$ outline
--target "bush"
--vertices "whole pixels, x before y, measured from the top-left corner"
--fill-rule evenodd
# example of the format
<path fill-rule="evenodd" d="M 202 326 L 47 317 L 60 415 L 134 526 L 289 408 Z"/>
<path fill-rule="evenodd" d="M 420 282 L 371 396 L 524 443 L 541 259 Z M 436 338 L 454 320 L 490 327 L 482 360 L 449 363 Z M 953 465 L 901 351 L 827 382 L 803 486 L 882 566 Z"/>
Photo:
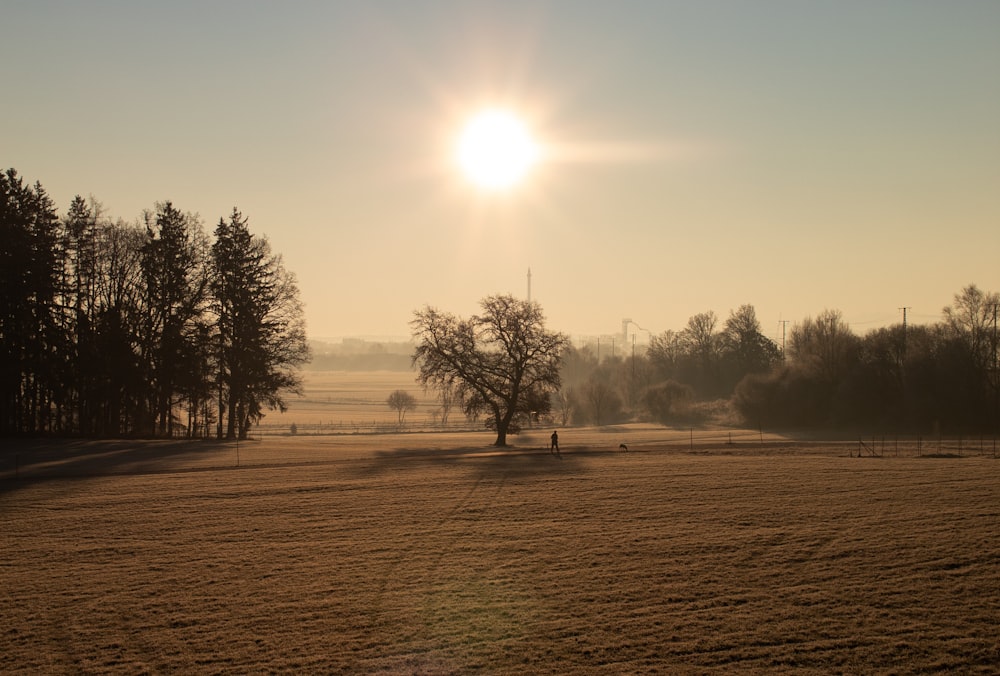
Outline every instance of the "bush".
<path fill-rule="evenodd" d="M 650 419 L 664 425 L 674 423 L 689 416 L 690 408 L 694 398 L 694 391 L 691 386 L 672 380 L 668 380 L 648 388 L 644 391 L 641 398 L 642 406 Z"/>
<path fill-rule="evenodd" d="M 747 424 L 769 427 L 795 427 L 828 425 L 831 417 L 833 393 L 829 384 L 805 371 L 784 367 L 767 373 L 747 375 L 737 386 L 733 398 L 734 405 Z"/>

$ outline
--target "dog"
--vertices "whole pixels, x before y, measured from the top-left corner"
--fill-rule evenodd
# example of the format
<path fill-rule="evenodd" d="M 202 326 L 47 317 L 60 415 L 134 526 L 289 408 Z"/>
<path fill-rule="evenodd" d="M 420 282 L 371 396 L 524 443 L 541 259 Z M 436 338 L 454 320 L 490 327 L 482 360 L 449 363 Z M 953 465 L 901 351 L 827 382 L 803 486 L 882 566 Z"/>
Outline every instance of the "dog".
<path fill-rule="evenodd" d="M 628 450 L 628 448 L 626 444 L 624 443 L 620 443 L 619 448 L 619 450 L 627 452 Z"/>

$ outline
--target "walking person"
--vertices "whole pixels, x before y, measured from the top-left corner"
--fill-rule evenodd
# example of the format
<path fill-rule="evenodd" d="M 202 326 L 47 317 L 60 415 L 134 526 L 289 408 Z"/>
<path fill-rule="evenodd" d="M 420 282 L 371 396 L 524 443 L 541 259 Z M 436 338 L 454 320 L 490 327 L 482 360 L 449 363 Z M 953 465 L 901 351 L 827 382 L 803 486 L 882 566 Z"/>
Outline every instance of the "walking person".
<path fill-rule="evenodd" d="M 550 453 L 555 453 L 561 455 L 559 447 L 558 434 L 557 430 L 553 432 L 550 438 Z"/>

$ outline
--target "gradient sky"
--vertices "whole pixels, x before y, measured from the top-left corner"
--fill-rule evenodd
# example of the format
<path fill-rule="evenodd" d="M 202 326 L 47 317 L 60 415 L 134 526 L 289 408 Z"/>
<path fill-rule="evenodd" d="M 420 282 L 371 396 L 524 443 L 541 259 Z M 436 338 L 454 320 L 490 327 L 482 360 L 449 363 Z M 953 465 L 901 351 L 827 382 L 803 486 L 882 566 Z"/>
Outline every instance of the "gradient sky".
<path fill-rule="evenodd" d="M 615 333 L 626 316 L 653 333 L 682 328 L 694 313 L 712 310 L 723 320 L 742 303 L 754 304 L 766 334 L 777 337 L 781 318 L 793 322 L 838 308 L 857 333 L 900 321 L 906 305 L 912 322 L 932 322 L 965 284 L 1000 291 L 1000 1 L 763 1 L 333 2 L 189 2 L 0 0 L 0 164 L 44 185 L 64 213 L 74 194 L 94 195 L 113 216 L 133 220 L 159 200 L 201 215 L 208 231 L 236 205 L 250 218 L 251 231 L 266 234 L 298 279 L 311 336 L 407 336 L 413 311 L 427 304 L 465 316 L 489 293 L 526 293 L 526 271 L 532 269 L 532 298 L 542 303 L 550 327 L 574 335 Z M 464 120 L 483 105 L 505 105 L 522 113 L 550 157 L 510 193 L 484 195 L 455 171 L 451 147 Z"/>

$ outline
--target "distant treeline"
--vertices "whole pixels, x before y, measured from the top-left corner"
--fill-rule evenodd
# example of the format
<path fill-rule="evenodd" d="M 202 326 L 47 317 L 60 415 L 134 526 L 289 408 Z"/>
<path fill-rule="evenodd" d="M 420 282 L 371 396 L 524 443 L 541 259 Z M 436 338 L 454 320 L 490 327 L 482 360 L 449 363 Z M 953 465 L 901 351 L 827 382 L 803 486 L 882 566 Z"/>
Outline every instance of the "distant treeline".
<path fill-rule="evenodd" d="M 639 355 L 598 359 L 590 347 L 572 350 L 563 359 L 563 389 L 557 393 L 553 409 L 563 422 L 605 424 L 637 419 L 673 424 L 694 423 L 705 417 L 711 405 L 728 400 L 746 424 L 771 428 L 834 428 L 891 430 L 905 432 L 997 433 L 1000 428 L 1000 382 L 997 321 L 1000 296 L 970 285 L 955 295 L 953 304 L 943 309 L 942 320 L 932 325 L 895 325 L 856 336 L 837 310 L 828 310 L 791 327 L 784 355 L 776 343 L 763 335 L 753 307 L 747 304 L 732 312 L 721 327 L 713 311 L 694 315 L 682 331 L 668 331 L 652 337 L 648 350 Z"/>
<path fill-rule="evenodd" d="M 312 357 L 310 362 L 303 368 L 314 371 L 413 371 L 412 355 L 415 346 L 411 343 L 393 342 L 372 342 L 356 339 L 346 339 L 341 343 L 332 344 L 318 341 L 310 341 Z"/>
<path fill-rule="evenodd" d="M 108 218 L 99 203 L 76 195 L 63 218 L 40 183 L 29 185 L 12 168 L 0 176 L 0 350 L 0 434 L 60 434 L 94 436 L 199 436 L 242 437 L 267 407 L 283 409 L 282 392 L 300 387 L 297 367 L 309 358 L 296 282 L 265 239 L 251 234 L 238 209 L 217 223 L 212 240 L 205 235 L 200 218 L 163 201 L 132 223 Z"/>

